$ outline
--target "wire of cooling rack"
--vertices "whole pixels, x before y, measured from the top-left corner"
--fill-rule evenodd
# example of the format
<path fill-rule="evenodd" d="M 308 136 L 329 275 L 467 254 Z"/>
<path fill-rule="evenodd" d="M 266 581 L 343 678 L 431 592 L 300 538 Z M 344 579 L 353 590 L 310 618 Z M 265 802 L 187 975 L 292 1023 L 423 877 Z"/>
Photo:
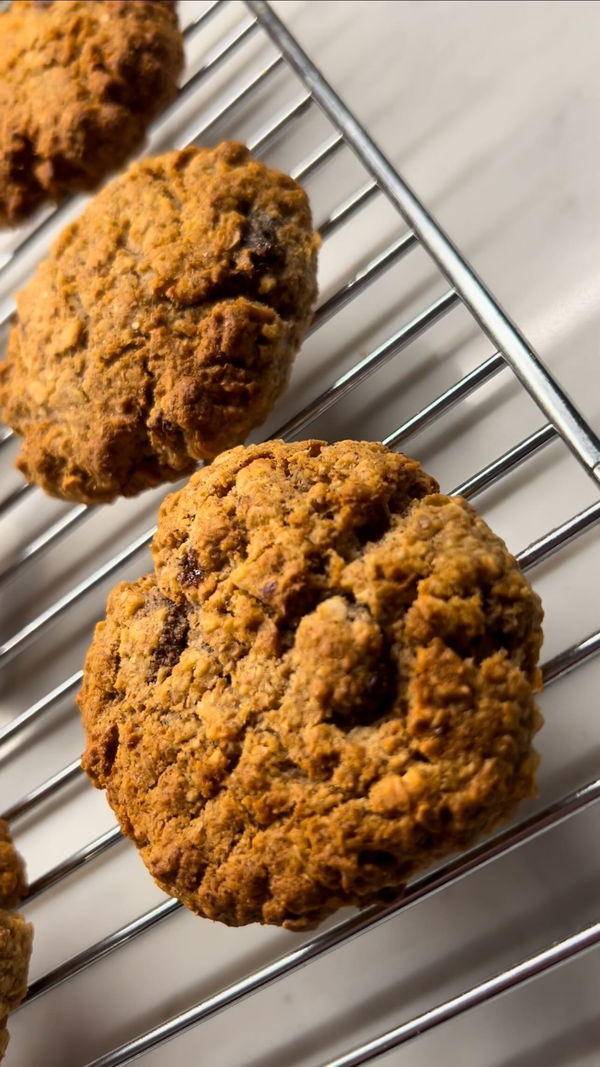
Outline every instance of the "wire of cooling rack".
<path fill-rule="evenodd" d="M 358 1067 L 424 1033 L 436 1026 L 532 980 L 552 968 L 565 963 L 600 944 L 600 921 L 508 969 L 367 1043 L 329 1061 L 324 1067 Z"/>
<path fill-rule="evenodd" d="M 344 145 L 352 150 L 371 178 L 318 226 L 324 238 L 331 236 L 381 191 L 403 216 L 411 229 L 366 263 L 332 296 L 318 308 L 312 330 L 320 327 L 415 247 L 425 248 L 453 287 L 388 338 L 285 423 L 274 436 L 292 439 L 458 305 L 466 306 L 499 350 L 414 414 L 384 440 L 392 448 L 440 418 L 499 373 L 511 370 L 550 421 L 453 490 L 471 497 L 499 481 L 554 441 L 562 441 L 596 482 L 600 476 L 600 442 L 588 424 L 448 238 L 341 101 L 266 2 L 246 0 L 252 18 L 220 44 L 184 87 L 172 110 L 195 91 L 199 81 L 245 44 L 260 28 L 268 34 L 279 52 L 273 60 L 196 128 L 190 141 L 202 136 L 288 63 L 301 78 L 305 94 L 250 140 L 250 147 L 259 154 L 316 102 L 337 131 L 295 168 L 294 175 L 301 180 L 328 163 Z M 114 1067 L 126 1063 L 370 929 L 580 813 L 600 798 L 600 779 L 596 779 L 413 883 L 401 900 L 385 908 L 371 908 L 343 922 L 137 1038 L 94 1060 L 88 1067 Z M 367 1062 L 403 1042 L 570 959 L 600 942 L 600 927 L 598 923 L 330 1062 L 326 1067 L 350 1067 Z M 69 609 L 148 545 L 154 531 L 147 531 L 0 645 L 0 670 L 17 656 Z M 169 899 L 69 959 L 33 983 L 23 1007 L 174 914 L 182 905 Z M 523 569 L 531 569 L 587 532 L 600 520 L 600 500 L 526 547 L 518 556 Z M 50 548 L 81 521 L 93 518 L 94 508 L 74 508 L 24 547 L 0 573 L 0 583 L 9 580 L 28 562 Z M 29 900 L 88 864 L 123 839 L 118 828 L 112 828 L 32 883 Z M 77 671 L 0 730 L 0 746 L 8 742 L 76 690 L 82 675 Z M 75 760 L 9 807 L 4 816 L 14 821 L 82 777 Z M 546 686 L 568 674 L 600 651 L 600 630 L 560 653 L 543 667 Z M 0 268 L 0 277 L 32 245 L 44 244 L 51 221 L 64 209 L 58 209 L 27 236 Z M 18 505 L 30 490 L 24 486 L 0 503 L 0 513 Z M 196 32 L 225 2 L 211 4 L 186 32 Z M 13 306 L 6 300 L 0 323 L 6 321 Z"/>
<path fill-rule="evenodd" d="M 315 99 L 386 195 L 399 210 L 453 287 L 541 409 L 548 417 L 587 471 L 600 483 L 600 441 L 517 328 L 445 233 L 331 87 L 265 0 L 246 0 L 247 5 L 310 90 Z"/>

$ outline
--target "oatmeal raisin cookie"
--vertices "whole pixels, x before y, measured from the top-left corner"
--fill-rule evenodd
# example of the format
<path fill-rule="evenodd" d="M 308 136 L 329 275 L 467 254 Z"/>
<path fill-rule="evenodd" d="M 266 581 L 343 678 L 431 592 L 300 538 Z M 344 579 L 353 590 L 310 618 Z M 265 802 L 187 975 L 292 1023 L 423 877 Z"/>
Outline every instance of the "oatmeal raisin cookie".
<path fill-rule="evenodd" d="M 148 123 L 175 97 L 178 78 L 183 66 L 183 47 L 174 4 L 160 0 L 62 0 L 54 3 L 16 0 L 6 12 L 0 13 L 0 225 L 15 224 L 28 217 L 44 200 L 58 200 L 68 192 L 93 189 L 101 179 L 119 167 L 142 142 Z"/>
<path fill-rule="evenodd" d="M 0 406 L 5 421 L 24 438 L 18 465 L 26 477 L 56 496 L 93 504 L 127 496 L 193 471 L 199 459 L 208 459 L 240 441 L 264 419 L 286 384 L 292 361 L 311 316 L 316 293 L 317 236 L 313 233 L 307 196 L 294 180 L 257 162 L 243 145 L 225 142 L 213 150 L 192 148 L 137 163 L 95 197 L 79 220 L 68 226 L 17 301 L 18 316 L 9 340 L 7 361 L 0 365 Z"/>
<path fill-rule="evenodd" d="M 260 921 L 303 930 L 343 905 L 363 906 L 395 899 L 413 873 L 436 858 L 466 846 L 513 812 L 518 800 L 534 794 L 536 759 L 530 743 L 541 721 L 532 696 L 540 683 L 541 605 L 503 543 L 463 499 L 438 495 L 436 483 L 417 463 L 378 444 L 346 441 L 331 445 L 316 441 L 287 444 L 276 442 L 228 451 L 163 503 L 153 547 L 155 573 L 115 588 L 87 656 L 80 702 L 88 742 L 82 764 L 96 786 L 104 788 L 125 833 L 134 840 L 157 883 L 196 913 L 234 925 Z"/>
<path fill-rule="evenodd" d="M 32 944 L 32 927 L 22 916 L 6 910 L 18 904 L 25 894 L 26 886 L 23 863 L 12 842 L 7 824 L 0 819 L 0 1060 L 4 1056 L 9 1040 L 7 1017 L 21 1002 L 27 990 L 27 976 Z"/>

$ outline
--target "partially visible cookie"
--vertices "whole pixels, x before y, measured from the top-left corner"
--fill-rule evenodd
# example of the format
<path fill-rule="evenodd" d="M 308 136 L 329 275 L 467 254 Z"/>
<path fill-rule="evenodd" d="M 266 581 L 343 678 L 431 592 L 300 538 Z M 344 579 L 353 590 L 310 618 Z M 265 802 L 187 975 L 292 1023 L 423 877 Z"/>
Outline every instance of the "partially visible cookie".
<path fill-rule="evenodd" d="M 0 819 L 0 1060 L 4 1056 L 9 1040 L 7 1017 L 21 1002 L 27 990 L 27 978 L 32 946 L 33 931 L 31 926 L 21 915 L 5 910 L 18 904 L 27 891 L 23 863 L 14 846 L 6 823 Z"/>
<path fill-rule="evenodd" d="M 6 822 L 0 819 L 0 908 L 12 908 L 19 904 L 26 891 L 26 881 L 24 867 L 22 860 L 15 848 Z"/>
<path fill-rule="evenodd" d="M 31 925 L 20 915 L 0 910 L 0 1059 L 4 1054 L 9 1041 L 7 1026 L 7 1016 L 19 1006 L 27 991 L 27 981 L 29 961 L 31 954 L 33 933 Z"/>
<path fill-rule="evenodd" d="M 465 847 L 512 812 L 520 799 L 534 794 L 537 758 L 530 745 L 541 720 L 532 696 L 540 683 L 541 605 L 503 543 L 463 499 L 437 495 L 437 485 L 415 462 L 371 442 L 274 442 L 226 452 L 163 503 L 153 547 L 155 573 L 115 588 L 87 656 L 79 701 L 88 740 L 82 766 L 107 798 L 159 885 L 196 913 L 234 925 L 261 921 L 303 930 L 343 905 L 363 906 L 396 898 L 413 872 L 441 855 Z"/>
<path fill-rule="evenodd" d="M 189 474 L 198 463 L 243 440 L 250 430 L 264 420 L 286 383 L 294 356 L 310 319 L 316 294 L 316 256 L 319 240 L 313 232 L 308 197 L 294 180 L 253 160 L 244 145 L 225 143 L 212 150 L 192 148 L 139 162 L 92 200 L 81 218 L 66 228 L 28 286 L 17 298 L 18 318 L 10 336 L 7 360 L 0 368 L 0 405 L 5 421 L 25 438 L 18 465 L 26 477 L 56 496 L 91 503 L 104 502 Z"/>
<path fill-rule="evenodd" d="M 174 97 L 183 62 L 183 46 L 174 3 L 158 0 L 63 0 L 54 3 L 16 0 L 6 12 L 0 13 L 0 225 L 14 224 L 28 217 L 45 199 L 57 200 L 70 191 L 91 189 L 123 163 L 141 143 L 149 123 Z"/>

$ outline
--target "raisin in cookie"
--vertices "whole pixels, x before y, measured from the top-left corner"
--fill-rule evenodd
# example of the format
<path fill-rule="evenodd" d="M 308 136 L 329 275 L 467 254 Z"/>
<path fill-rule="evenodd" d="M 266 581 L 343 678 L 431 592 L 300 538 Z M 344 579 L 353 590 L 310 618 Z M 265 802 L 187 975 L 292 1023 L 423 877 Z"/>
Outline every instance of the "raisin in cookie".
<path fill-rule="evenodd" d="M 32 927 L 22 916 L 5 910 L 16 906 L 25 894 L 26 888 L 25 874 L 21 859 L 13 845 L 6 823 L 0 819 L 0 1060 L 4 1056 L 9 1040 L 7 1017 L 21 1002 L 27 990 L 27 977 L 32 945 Z"/>
<path fill-rule="evenodd" d="M 541 606 L 504 544 L 463 499 L 437 495 L 437 485 L 416 463 L 377 444 L 346 441 L 331 445 L 312 441 L 290 444 L 276 442 L 228 451 L 163 503 L 153 549 L 155 573 L 114 589 L 87 656 L 80 702 L 88 742 L 82 765 L 97 786 L 105 789 L 125 833 L 134 839 L 158 884 L 196 913 L 234 925 L 259 921 L 306 929 L 342 905 L 362 906 L 396 898 L 408 877 L 434 858 L 466 846 L 512 812 L 518 800 L 534 794 L 536 759 L 530 745 L 541 720 L 532 696 L 540 681 Z"/>
<path fill-rule="evenodd" d="M 160 0 L 106 0 L 47 2 L 20 2 L 0 15 L 0 225 L 13 224 L 25 219 L 46 199 L 59 199 L 69 191 L 93 189 L 103 177 L 118 168 L 141 142 L 149 122 L 175 96 L 177 80 L 183 65 L 183 48 L 174 4 Z"/>
<path fill-rule="evenodd" d="M 18 465 L 27 478 L 56 496 L 90 503 L 105 502 L 190 473 L 198 463 L 243 440 L 250 430 L 263 421 L 285 385 L 316 296 L 316 253 L 318 245 L 305 192 L 294 180 L 253 160 L 244 146 L 227 142 L 212 150 L 188 149 L 138 163 L 96 197 L 78 221 L 68 226 L 17 301 L 18 319 L 12 330 L 6 363 L 0 366 L 0 403 L 5 421 L 25 438 Z"/>

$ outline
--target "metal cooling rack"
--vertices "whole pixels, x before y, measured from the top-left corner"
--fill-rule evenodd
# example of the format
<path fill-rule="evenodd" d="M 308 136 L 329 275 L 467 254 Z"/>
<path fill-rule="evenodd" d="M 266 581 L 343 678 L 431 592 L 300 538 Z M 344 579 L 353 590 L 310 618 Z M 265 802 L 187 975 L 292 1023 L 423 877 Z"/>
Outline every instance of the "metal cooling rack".
<path fill-rule="evenodd" d="M 272 437 L 301 438 L 360 386 L 368 400 L 367 384 L 387 366 L 392 382 L 401 352 L 427 342 L 447 315 L 465 309 L 494 346 L 493 352 L 415 409 L 403 411 L 404 421 L 382 439 L 394 448 L 432 427 L 436 434 L 453 411 L 459 411 L 499 376 L 510 373 L 534 403 L 535 428 L 452 490 L 469 498 L 510 483 L 552 444 L 568 450 L 593 484 L 592 502 L 563 519 L 517 554 L 523 568 L 534 573 L 548 559 L 568 557 L 568 548 L 600 521 L 600 442 L 594 431 L 424 206 L 373 142 L 267 3 L 248 0 L 245 7 L 222 0 L 192 14 L 184 33 L 190 54 L 212 33 L 208 48 L 150 137 L 150 149 L 237 135 L 238 130 L 256 154 L 271 162 L 278 145 L 310 119 L 306 138 L 319 137 L 288 170 L 305 183 L 318 178 L 331 201 L 331 168 L 344 152 L 351 187 L 333 207 L 321 208 L 318 188 L 311 195 L 326 254 L 335 240 L 351 233 L 369 207 L 378 204 L 409 227 L 359 263 L 318 306 L 310 337 L 335 336 L 325 328 L 367 293 L 371 300 L 393 267 L 420 252 L 436 295 L 389 331 L 375 325 L 368 335 L 377 340 L 356 363 L 347 353 L 314 379 L 302 383 L 309 396 L 297 411 L 294 389 L 277 411 L 287 414 L 282 426 L 272 419 Z M 100 616 L 108 584 L 147 568 L 145 553 L 155 528 L 148 522 L 164 492 L 115 507 L 108 536 L 95 533 L 108 509 L 54 505 L 7 473 L 9 488 L 0 504 L 0 515 L 9 532 L 18 529 L 0 566 L 0 587 L 9 630 L 0 648 L 0 670 L 9 688 L 0 739 L 4 775 L 13 761 L 27 768 L 28 746 L 61 747 L 64 712 L 80 684 L 81 673 L 64 671 L 70 651 L 51 642 L 64 625 L 77 663 L 91 633 L 87 615 L 81 634 L 71 620 L 85 604 L 92 619 Z M 337 950 L 405 912 L 487 869 L 590 808 L 600 797 L 598 777 L 521 817 L 498 834 L 412 883 L 402 901 L 343 917 L 311 937 L 277 939 L 288 948 L 224 984 L 172 1015 L 159 1007 L 140 1033 L 92 1060 L 72 1049 L 67 1062 L 104 1067 L 127 1063 Z M 579 956 L 600 942 L 600 922 L 579 929 L 574 915 L 569 933 L 492 976 L 327 1060 L 327 1067 L 353 1067 L 370 1061 L 457 1016 Z M 177 901 L 161 897 L 151 908 L 39 973 L 34 954 L 30 992 L 10 1028 L 20 1035 L 34 1004 L 74 979 L 110 956 L 117 960 L 183 911 Z M 27 790 L 2 813 L 17 830 L 26 824 L 37 842 L 48 837 L 43 855 L 55 853 L 65 805 L 87 802 L 77 758 L 32 788 L 29 773 L 17 773 L 12 796 Z M 118 828 L 112 826 L 33 878 L 25 912 L 59 892 L 85 899 L 100 858 L 124 843 Z M 0 263 L 0 324 L 9 323 L 15 282 L 45 250 L 54 231 L 82 206 L 81 198 L 52 211 L 18 236 Z M 554 654 L 543 666 L 546 687 L 578 669 L 600 651 L 600 629 Z M 77 583 L 54 583 L 54 553 L 74 543 L 73 571 Z M 22 693 L 37 692 L 37 670 L 54 681 L 49 690 L 23 706 Z M 283 79 L 292 94 L 273 117 L 276 79 Z M 18 596 L 31 600 L 33 586 L 43 609 L 21 617 Z M 5 430 L 0 440 L 3 463 L 9 471 L 13 434 Z M 221 76 L 219 90 L 197 109 L 198 94 Z M 179 1062 L 179 1041 L 165 1049 L 161 1063 Z M 261 126 L 251 128 L 261 102 L 272 114 Z M 106 561 L 90 571 L 98 540 Z M 296 1059 L 267 1059 L 264 1063 L 296 1063 Z M 37 938 L 45 938 L 42 919 L 37 922 Z M 109 1025 L 104 1047 L 113 1044 Z M 440 276 L 450 286 L 439 293 Z M 168 966 L 164 955 L 154 966 Z M 239 960 L 243 970 L 247 942 Z"/>

